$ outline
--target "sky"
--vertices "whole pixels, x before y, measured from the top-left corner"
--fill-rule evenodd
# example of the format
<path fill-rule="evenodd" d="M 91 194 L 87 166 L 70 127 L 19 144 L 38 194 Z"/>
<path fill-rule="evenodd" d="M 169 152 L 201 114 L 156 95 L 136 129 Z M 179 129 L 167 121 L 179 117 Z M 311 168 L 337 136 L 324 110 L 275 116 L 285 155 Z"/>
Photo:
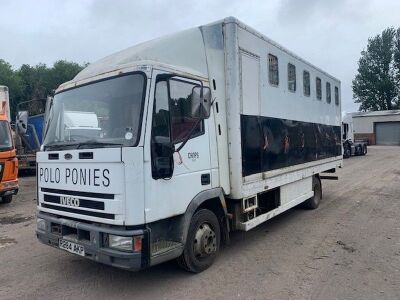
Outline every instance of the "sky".
<path fill-rule="evenodd" d="M 342 92 L 342 111 L 347 112 L 358 111 L 358 104 L 353 103 L 351 83 L 357 71 L 357 64 L 361 51 L 366 48 L 368 37 L 375 36 L 388 27 L 400 28 L 400 1 L 396 0 L 272 0 L 248 1 L 232 0 L 225 1 L 209 0 L 198 1 L 104 0 L 0 0 L 0 32 L 1 36 L 0 57 L 16 68 L 24 64 L 34 65 L 41 63 L 52 65 L 55 61 L 63 59 L 80 63 L 93 62 L 103 57 L 141 42 L 167 34 L 216 21 L 228 16 L 234 16 L 305 59 L 341 80 Z"/>

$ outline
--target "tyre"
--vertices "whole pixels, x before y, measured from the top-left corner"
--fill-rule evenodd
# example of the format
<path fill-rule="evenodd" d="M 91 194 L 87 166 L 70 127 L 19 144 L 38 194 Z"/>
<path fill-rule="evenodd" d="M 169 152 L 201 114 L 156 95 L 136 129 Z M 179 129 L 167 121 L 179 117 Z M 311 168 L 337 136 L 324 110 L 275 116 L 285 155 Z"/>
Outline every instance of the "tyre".
<path fill-rule="evenodd" d="M 216 215 L 208 209 L 201 209 L 194 214 L 190 223 L 185 246 L 183 253 L 177 260 L 179 266 L 186 270 L 194 273 L 198 273 L 204 271 L 212 265 L 216 257 L 220 247 L 220 226 Z"/>
<path fill-rule="evenodd" d="M 313 187 L 312 189 L 314 193 L 314 196 L 304 202 L 304 207 L 308 209 L 314 209 L 318 208 L 320 202 L 322 198 L 322 190 L 321 181 L 319 178 L 315 177 L 313 177 Z"/>
<path fill-rule="evenodd" d="M 6 204 L 11 202 L 12 200 L 12 195 L 9 195 L 1 197 L 1 199 L 0 203 L 6 203 Z"/>
<path fill-rule="evenodd" d="M 363 152 L 363 145 L 359 145 L 358 148 L 357 152 L 359 153 L 356 155 L 362 156 L 360 155 L 364 155 Z"/>
<path fill-rule="evenodd" d="M 351 151 L 350 147 L 346 147 L 348 146 L 344 147 L 344 151 L 343 158 L 349 158 L 351 155 Z"/>
<path fill-rule="evenodd" d="M 367 145 L 363 145 L 362 150 L 362 154 L 360 155 L 364 155 L 363 156 L 367 154 Z"/>

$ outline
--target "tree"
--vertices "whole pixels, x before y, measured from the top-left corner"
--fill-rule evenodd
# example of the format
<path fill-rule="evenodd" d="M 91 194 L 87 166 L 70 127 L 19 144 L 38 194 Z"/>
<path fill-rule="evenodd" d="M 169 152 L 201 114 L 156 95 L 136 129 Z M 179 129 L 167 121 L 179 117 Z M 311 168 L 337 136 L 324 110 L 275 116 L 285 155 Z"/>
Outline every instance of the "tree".
<path fill-rule="evenodd" d="M 23 64 L 18 70 L 14 70 L 10 64 L 1 59 L 0 60 L 0 85 L 8 86 L 9 90 L 11 115 L 14 116 L 17 109 L 18 103 L 31 100 L 40 99 L 45 99 L 48 95 L 52 95 L 54 90 L 62 83 L 72 79 L 88 64 L 80 65 L 76 63 L 63 60 L 56 61 L 50 69 L 44 64 L 39 64 L 35 66 L 31 66 L 27 64 Z"/>
<path fill-rule="evenodd" d="M 26 100 L 46 98 L 49 95 L 61 84 L 74 78 L 84 67 L 76 63 L 59 60 L 54 63 L 53 67 L 49 68 L 44 64 L 39 64 L 33 67 L 26 65 L 22 65 L 20 69 L 17 72 L 23 81 L 24 83 L 24 95 L 27 97 Z"/>
<path fill-rule="evenodd" d="M 396 59 L 400 59 L 398 52 L 400 49 L 400 28 L 396 31 L 392 28 L 383 30 L 382 34 L 368 39 L 367 50 L 362 51 L 358 64 L 358 73 L 353 81 L 353 97 L 356 103 L 361 103 L 359 110 L 363 111 L 390 110 L 399 107 L 399 89 L 396 81 L 399 80 L 395 65 Z"/>
<path fill-rule="evenodd" d="M 395 42 L 394 49 L 394 62 L 395 76 L 395 80 L 397 88 L 397 102 L 399 107 L 400 105 L 400 28 L 398 28 L 396 32 Z"/>
<path fill-rule="evenodd" d="M 13 112 L 15 111 L 17 103 L 22 99 L 23 91 L 23 83 L 20 77 L 13 71 L 12 66 L 8 63 L 1 59 L 0 60 L 0 85 L 6 85 L 9 89 L 10 103 L 10 107 L 13 117 Z"/>

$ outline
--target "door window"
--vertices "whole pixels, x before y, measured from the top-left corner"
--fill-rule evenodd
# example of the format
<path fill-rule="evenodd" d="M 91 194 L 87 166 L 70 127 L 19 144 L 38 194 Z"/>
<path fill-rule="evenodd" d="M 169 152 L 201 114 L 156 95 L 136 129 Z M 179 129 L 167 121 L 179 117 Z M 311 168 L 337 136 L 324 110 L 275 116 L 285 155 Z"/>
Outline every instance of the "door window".
<path fill-rule="evenodd" d="M 168 93 L 168 88 L 167 81 L 163 80 L 156 83 L 155 97 L 153 109 L 152 128 L 151 148 L 152 162 L 152 172 L 153 178 L 159 178 L 168 177 L 171 171 L 172 166 L 171 163 L 171 154 L 166 146 L 171 145 L 170 130 L 169 100 Z"/>
<path fill-rule="evenodd" d="M 163 139 L 166 142 L 170 140 L 170 124 L 169 107 L 168 92 L 167 81 L 159 81 L 156 85 L 155 97 L 154 106 L 153 116 L 152 131 L 153 138 L 157 142 L 162 142 Z"/>
<path fill-rule="evenodd" d="M 178 143 L 185 139 L 190 133 L 190 132 L 195 125 L 197 121 L 197 119 L 191 117 L 191 95 L 193 87 L 200 84 L 194 83 L 176 79 L 169 80 L 170 96 L 171 127 L 172 139 L 172 143 Z M 192 138 L 200 135 L 204 133 L 204 129 L 203 122 L 200 122 L 194 130 L 191 136 Z"/>

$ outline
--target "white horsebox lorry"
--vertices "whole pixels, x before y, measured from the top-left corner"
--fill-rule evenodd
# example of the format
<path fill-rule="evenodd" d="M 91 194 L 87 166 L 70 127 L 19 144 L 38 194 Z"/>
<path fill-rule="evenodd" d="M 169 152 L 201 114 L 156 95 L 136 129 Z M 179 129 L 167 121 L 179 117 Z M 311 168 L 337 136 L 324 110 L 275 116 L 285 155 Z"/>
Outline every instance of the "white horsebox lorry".
<path fill-rule="evenodd" d="M 44 140 L 41 151 L 37 153 L 37 168 L 38 192 L 37 237 L 41 242 L 108 265 L 131 270 L 138 270 L 175 258 L 182 267 L 193 272 L 200 272 L 212 264 L 222 244 L 229 242 L 229 233 L 234 230 L 247 231 L 300 203 L 309 208 L 316 208 L 322 196 L 320 173 L 333 173 L 342 163 L 340 89 L 340 81 L 230 16 L 222 21 L 184 31 L 137 45 L 90 64 L 71 81 L 61 85 L 48 106 Z"/>

